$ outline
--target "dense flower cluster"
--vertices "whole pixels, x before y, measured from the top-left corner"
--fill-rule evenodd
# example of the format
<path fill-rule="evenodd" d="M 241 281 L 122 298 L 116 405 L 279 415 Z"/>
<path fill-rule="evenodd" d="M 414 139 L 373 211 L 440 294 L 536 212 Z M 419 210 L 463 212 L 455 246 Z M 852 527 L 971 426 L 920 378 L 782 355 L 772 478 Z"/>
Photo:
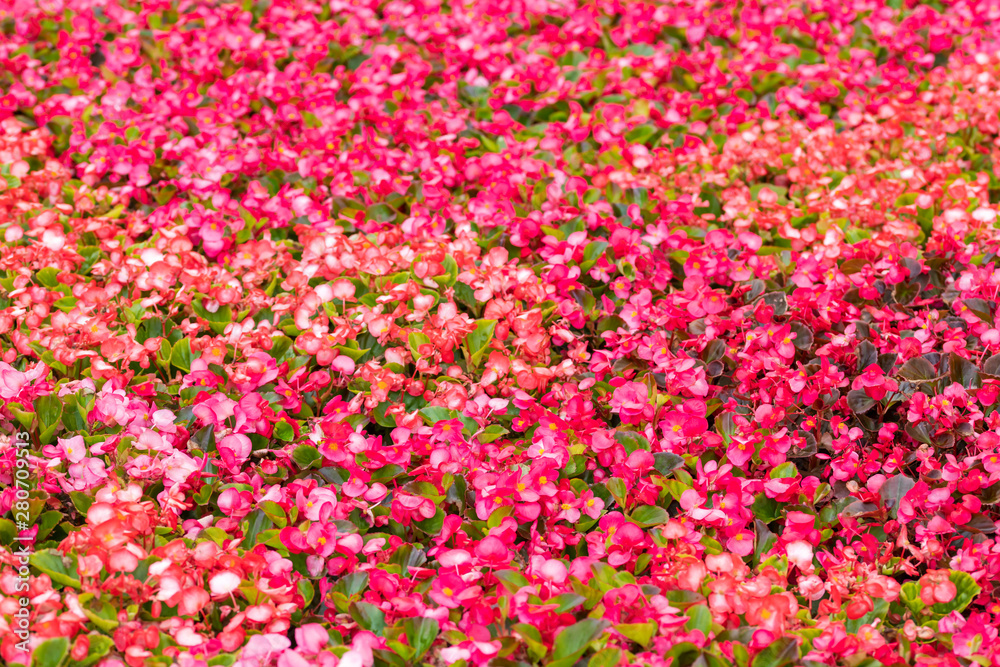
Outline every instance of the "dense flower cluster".
<path fill-rule="evenodd" d="M 407 665 L 763 667 L 794 665 L 1000 665 L 1000 305 L 1000 4 L 970 0 L 574 1 L 304 0 L 13 0 L 0 9 L 0 662 L 45 667 L 403 667 Z M 22 607 L 30 610 L 30 640 L 17 637 Z M 23 578 L 18 546 L 31 546 L 30 576 Z"/>

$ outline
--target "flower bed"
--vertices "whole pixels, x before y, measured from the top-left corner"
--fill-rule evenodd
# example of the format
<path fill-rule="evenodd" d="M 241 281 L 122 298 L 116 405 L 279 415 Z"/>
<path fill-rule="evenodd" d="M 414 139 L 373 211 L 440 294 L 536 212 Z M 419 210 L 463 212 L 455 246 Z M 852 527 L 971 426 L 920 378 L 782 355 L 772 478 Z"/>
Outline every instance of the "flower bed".
<path fill-rule="evenodd" d="M 404 667 L 408 665 L 757 667 L 999 664 L 1000 347 L 997 204 L 1000 200 L 1000 12 L 989 3 L 934 2 L 496 2 L 247 0 L 243 2 L 18 0 L 0 11 L 0 532 L 0 660 L 13 666 Z"/>

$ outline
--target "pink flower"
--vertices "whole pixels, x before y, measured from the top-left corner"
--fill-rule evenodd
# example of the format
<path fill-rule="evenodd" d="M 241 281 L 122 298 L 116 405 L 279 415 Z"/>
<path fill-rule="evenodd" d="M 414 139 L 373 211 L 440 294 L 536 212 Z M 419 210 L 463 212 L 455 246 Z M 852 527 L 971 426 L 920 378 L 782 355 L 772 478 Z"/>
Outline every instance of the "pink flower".
<path fill-rule="evenodd" d="M 802 540 L 797 540 L 786 545 L 786 554 L 790 563 L 794 565 L 804 572 L 809 572 L 812 570 L 813 556 L 813 549 L 811 544 Z"/>
<path fill-rule="evenodd" d="M 207 399 L 200 402 L 193 406 L 193 414 L 206 425 L 210 424 L 220 428 L 225 420 L 234 415 L 234 411 L 237 404 L 222 393 L 210 394 Z M 200 394 L 203 396 L 208 392 Z"/>
<path fill-rule="evenodd" d="M 611 404 L 624 418 L 632 419 L 641 417 L 646 418 L 652 417 L 652 407 L 648 402 L 648 389 L 645 384 L 637 382 L 629 382 L 615 389 Z"/>
<path fill-rule="evenodd" d="M 213 575 L 209 581 L 209 586 L 212 593 L 215 596 L 223 597 L 228 595 L 239 587 L 241 580 L 240 576 L 231 570 L 227 570 Z"/>
<path fill-rule="evenodd" d="M 232 434 L 223 438 L 217 445 L 219 453 L 225 466 L 232 471 L 238 470 L 249 457 L 252 450 L 252 442 L 248 436 L 240 434 Z"/>
<path fill-rule="evenodd" d="M 338 355 L 331 363 L 331 367 L 336 371 L 345 375 L 350 375 L 354 373 L 356 365 L 353 359 L 346 355 Z"/>
<path fill-rule="evenodd" d="M 492 567 L 496 567 L 507 566 L 510 561 L 509 550 L 502 540 L 497 537 L 492 535 L 488 535 L 476 546 L 474 551 L 476 556 L 482 564 Z"/>
<path fill-rule="evenodd" d="M 815 601 L 822 598 L 826 593 L 825 585 L 822 579 L 815 575 L 809 575 L 804 577 L 800 577 L 797 582 L 797 586 L 800 592 L 806 599 Z"/>
<path fill-rule="evenodd" d="M 300 511 L 305 517 L 311 521 L 327 521 L 337 505 L 337 498 L 333 489 L 328 487 L 319 487 L 315 489 L 306 497 L 300 493 L 297 502 Z"/>
<path fill-rule="evenodd" d="M 734 437 L 727 450 L 727 459 L 733 466 L 743 469 L 752 458 L 756 452 L 754 445 L 750 443 Z"/>
<path fill-rule="evenodd" d="M 226 516 L 236 518 L 241 518 L 247 515 L 251 510 L 251 504 L 252 498 L 251 494 L 246 491 L 242 491 L 236 488 L 230 487 L 221 492 L 217 501 L 219 508 Z"/>
<path fill-rule="evenodd" d="M 291 645 L 291 641 L 286 636 L 275 634 L 252 635 L 240 654 L 242 659 L 256 659 L 262 662 L 266 662 L 273 656 L 275 657 Z"/>
<path fill-rule="evenodd" d="M 440 575 L 435 579 L 428 596 L 440 605 L 450 609 L 455 609 L 466 605 L 470 602 L 480 597 L 482 590 L 479 586 L 470 585 L 457 575 L 452 573 L 445 573 Z"/>
<path fill-rule="evenodd" d="M 105 463 L 102 459 L 96 458 L 85 458 L 69 466 L 68 471 L 73 485 L 75 489 L 80 491 L 93 488 L 101 484 L 108 476 Z"/>
<path fill-rule="evenodd" d="M 599 497 L 595 496 L 593 492 L 588 489 L 581 496 L 582 506 L 580 510 L 591 519 L 595 519 L 599 518 L 605 506 L 605 502 Z"/>
<path fill-rule="evenodd" d="M 876 364 L 870 364 L 854 381 L 852 385 L 852 389 L 863 389 L 870 398 L 876 401 L 880 401 L 890 391 L 896 391 L 898 387 L 896 381 L 886 376 L 881 367 Z"/>
<path fill-rule="evenodd" d="M 753 553 L 755 540 L 753 532 L 741 530 L 728 540 L 726 544 L 727 549 L 738 556 L 745 557 Z"/>
<path fill-rule="evenodd" d="M 87 454 L 87 447 L 82 436 L 78 435 L 67 439 L 57 439 L 58 446 L 62 453 L 65 459 L 72 463 L 79 463 Z"/>
<path fill-rule="evenodd" d="M 23 372 L 18 371 L 5 362 L 0 362 L 0 398 L 7 400 L 12 400 L 17 396 L 21 389 L 29 380 Z"/>
<path fill-rule="evenodd" d="M 309 623 L 295 629 L 295 634 L 296 646 L 298 650 L 308 655 L 317 655 L 329 642 L 329 632 L 320 623 Z"/>
<path fill-rule="evenodd" d="M 538 573 L 541 578 L 553 584 L 561 584 L 568 578 L 568 571 L 564 563 L 555 559 L 548 559 L 543 562 L 538 569 Z"/>
<path fill-rule="evenodd" d="M 129 408 L 125 390 L 112 390 L 112 384 L 108 383 L 97 396 L 93 412 L 93 419 L 103 422 L 106 426 L 125 425 L 133 418 L 133 413 Z"/>

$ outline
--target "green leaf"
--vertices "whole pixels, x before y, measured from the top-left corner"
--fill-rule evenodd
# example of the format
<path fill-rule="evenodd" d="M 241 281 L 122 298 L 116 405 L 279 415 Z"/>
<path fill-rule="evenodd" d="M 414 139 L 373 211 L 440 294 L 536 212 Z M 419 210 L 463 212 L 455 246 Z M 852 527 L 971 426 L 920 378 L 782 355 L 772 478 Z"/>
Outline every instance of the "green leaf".
<path fill-rule="evenodd" d="M 522 574 L 515 570 L 501 570 L 494 573 L 494 575 L 503 585 L 510 592 L 515 593 L 521 589 L 530 586 L 529 580 Z"/>
<path fill-rule="evenodd" d="M 64 312 L 71 312 L 78 302 L 78 297 L 68 296 L 59 299 L 53 303 L 54 307 Z"/>
<path fill-rule="evenodd" d="M 613 477 L 603 484 L 605 487 L 621 508 L 625 509 L 625 500 L 628 496 L 628 489 L 625 485 L 624 481 L 616 477 Z"/>
<path fill-rule="evenodd" d="M 202 452 L 214 452 L 216 449 L 215 424 L 210 424 L 194 433 L 190 439 Z"/>
<path fill-rule="evenodd" d="M 936 371 L 934 367 L 928 360 L 923 357 L 916 357 L 909 360 L 899 369 L 898 374 L 905 379 L 915 382 L 931 380 L 936 377 Z"/>
<path fill-rule="evenodd" d="M 798 476 L 798 470 L 794 463 L 790 462 L 785 462 L 771 470 L 769 476 L 772 479 L 776 479 L 793 478 Z"/>
<path fill-rule="evenodd" d="M 773 545 L 777 540 L 777 536 L 768 528 L 767 524 L 756 518 L 754 522 L 757 535 L 757 542 L 754 554 L 754 562 L 759 563 L 761 556 L 769 551 Z"/>
<path fill-rule="evenodd" d="M 158 365 L 165 369 L 169 367 L 171 355 L 171 345 L 167 338 L 162 338 L 160 344 L 159 350 L 157 352 L 157 361 Z"/>
<path fill-rule="evenodd" d="M 667 452 L 658 452 L 654 454 L 654 468 L 663 475 L 668 475 L 675 470 L 684 466 L 686 461 L 679 455 Z"/>
<path fill-rule="evenodd" d="M 268 500 L 260 502 L 259 507 L 278 528 L 284 528 L 287 524 L 287 519 L 285 510 L 278 503 Z"/>
<path fill-rule="evenodd" d="M 891 515 L 893 519 L 897 519 L 899 504 L 908 491 L 915 487 L 916 484 L 914 480 L 903 474 L 899 474 L 894 476 L 885 482 L 879 490 L 880 497 L 886 508 L 890 510 Z"/>
<path fill-rule="evenodd" d="M 243 521 L 242 526 L 244 537 L 243 541 L 241 545 L 244 549 L 252 549 L 257 543 L 257 538 L 259 534 L 268 529 L 273 528 L 274 524 L 268 517 L 263 510 L 258 508 L 251 513 L 246 520 Z"/>
<path fill-rule="evenodd" d="M 343 345 L 339 345 L 335 347 L 340 353 L 349 357 L 356 362 L 366 355 L 370 350 L 370 348 L 362 349 L 351 348 Z"/>
<path fill-rule="evenodd" d="M 949 364 L 950 376 L 953 383 L 961 383 L 966 389 L 979 388 L 982 383 L 978 368 L 970 361 L 952 352 L 949 356 Z"/>
<path fill-rule="evenodd" d="M 69 639 L 65 637 L 59 637 L 44 641 L 34 650 L 31 663 L 32 667 L 59 667 L 69 654 Z"/>
<path fill-rule="evenodd" d="M 221 305 L 214 313 L 207 310 L 204 304 L 205 299 L 192 300 L 192 306 L 196 313 L 200 318 L 208 321 L 210 326 L 215 333 L 220 335 L 223 334 L 226 326 L 233 321 L 231 307 L 227 305 Z"/>
<path fill-rule="evenodd" d="M 36 535 L 36 540 L 41 541 L 60 523 L 64 515 L 59 510 L 50 510 L 40 515 L 36 522 L 39 527 L 38 533 Z"/>
<path fill-rule="evenodd" d="M 387 400 L 377 405 L 373 412 L 374 421 L 379 425 L 388 428 L 395 428 L 397 424 L 392 416 L 386 416 L 386 411 L 392 406 L 392 402 Z"/>
<path fill-rule="evenodd" d="M 283 419 L 275 423 L 273 434 L 278 439 L 287 442 L 294 440 L 295 436 L 295 432 L 293 426 Z"/>
<path fill-rule="evenodd" d="M 416 652 L 413 663 L 418 663 L 419 661 L 430 648 L 440 632 L 440 626 L 437 620 L 429 618 L 411 618 L 404 623 L 404 627 L 409 644 Z"/>
<path fill-rule="evenodd" d="M 701 649 L 692 642 L 679 642 L 671 647 L 664 657 L 671 660 L 670 664 L 678 664 L 691 665 L 701 653 Z"/>
<path fill-rule="evenodd" d="M 522 624 L 515 624 L 512 628 L 518 641 L 522 643 L 533 662 L 536 663 L 540 662 L 548 653 L 548 648 L 544 643 L 538 629 L 534 625 L 520 623 Z"/>
<path fill-rule="evenodd" d="M 395 219 L 397 214 L 392 208 L 385 204 L 375 204 L 368 207 L 366 214 L 367 219 L 374 220 L 381 222 L 389 222 Z"/>
<path fill-rule="evenodd" d="M 457 280 L 459 270 L 457 262 L 451 254 L 445 256 L 442 265 L 446 272 L 444 276 L 435 276 L 434 279 L 439 284 L 445 287 L 450 287 L 454 285 Z"/>
<path fill-rule="evenodd" d="M 485 444 L 494 441 L 510 432 L 506 429 L 498 424 L 491 424 L 478 436 L 480 443 Z"/>
<path fill-rule="evenodd" d="M 44 286 L 50 288 L 56 288 L 59 284 L 58 278 L 59 274 L 59 270 L 53 267 L 45 267 L 38 271 L 37 276 L 38 281 Z"/>
<path fill-rule="evenodd" d="M 83 492 L 76 491 L 72 491 L 68 493 L 74 506 L 81 514 L 86 515 L 86 514 L 94 501 L 94 497 Z"/>
<path fill-rule="evenodd" d="M 664 508 L 657 506 L 644 506 L 636 509 L 631 516 L 631 520 L 641 527 L 646 527 L 664 524 L 669 520 L 669 516 L 667 512 Z"/>
<path fill-rule="evenodd" d="M 473 288 L 462 282 L 456 281 L 453 286 L 455 298 L 457 301 L 471 307 L 475 308 L 479 303 L 475 296 L 475 292 Z"/>
<path fill-rule="evenodd" d="M 418 410 L 427 423 L 432 426 L 441 421 L 447 421 L 455 418 L 455 413 L 447 408 L 440 406 L 428 406 Z"/>
<path fill-rule="evenodd" d="M 752 667 L 781 667 L 798 660 L 799 656 L 798 646 L 796 640 L 787 637 L 783 637 L 776 640 L 765 648 L 755 656 L 752 662 Z"/>
<path fill-rule="evenodd" d="M 643 435 L 634 431 L 627 431 L 619 430 L 615 432 L 615 438 L 624 448 L 628 455 L 640 449 L 646 451 L 650 451 L 650 443 Z"/>
<path fill-rule="evenodd" d="M 628 46 L 627 50 L 636 55 L 646 57 L 651 57 L 655 55 L 656 51 L 652 45 L 644 43 L 635 43 Z"/>
<path fill-rule="evenodd" d="M 365 602 L 353 602 L 349 608 L 349 612 L 352 618 L 364 629 L 370 631 L 380 637 L 385 625 L 385 615 L 383 611 L 373 604 Z"/>
<path fill-rule="evenodd" d="M 560 606 L 554 612 L 560 614 L 573 610 L 588 600 L 586 597 L 573 593 L 564 593 L 549 599 L 548 604 L 556 603 Z"/>
<path fill-rule="evenodd" d="M 588 663 L 588 667 L 616 667 L 620 664 L 622 655 L 621 649 L 613 648 L 608 648 L 600 651 L 593 656 Z"/>
<path fill-rule="evenodd" d="M 586 271 L 590 269 L 605 252 L 610 244 L 605 241 L 593 241 L 586 246 L 584 250 L 583 262 L 581 264 L 581 270 Z"/>
<path fill-rule="evenodd" d="M 644 647 L 648 646 L 656 632 L 657 626 L 655 622 L 650 621 L 646 623 L 639 623 L 619 624 L 615 626 L 615 630 L 634 642 Z"/>
<path fill-rule="evenodd" d="M 860 415 L 865 413 L 872 409 L 876 404 L 875 400 L 869 397 L 863 389 L 856 389 L 848 392 L 847 399 L 848 406 L 855 414 Z"/>
<path fill-rule="evenodd" d="M 333 591 L 338 591 L 349 597 L 361 594 L 368 587 L 369 575 L 365 572 L 353 572 L 351 574 L 341 577 L 333 587 Z"/>
<path fill-rule="evenodd" d="M 926 607 L 921 598 L 921 587 L 919 583 L 915 581 L 909 581 L 902 585 L 900 591 L 900 601 L 917 617 Z"/>
<path fill-rule="evenodd" d="M 918 208 L 917 213 L 917 221 L 923 231 L 928 237 L 932 234 L 933 228 L 934 210 L 932 207 L 924 208 Z"/>
<path fill-rule="evenodd" d="M 781 517 L 783 513 L 781 504 L 761 493 L 755 499 L 751 507 L 754 517 L 765 523 L 769 523 Z"/>
<path fill-rule="evenodd" d="M 170 364 L 186 373 L 190 372 L 192 357 L 190 349 L 190 342 L 188 338 L 183 338 L 173 345 L 170 355 Z"/>
<path fill-rule="evenodd" d="M 620 507 L 625 508 L 627 495 L 627 489 L 624 481 L 617 477 L 609 480 L 605 485 L 608 491 L 614 498 Z"/>
<path fill-rule="evenodd" d="M 59 552 L 53 549 L 43 551 L 36 552 L 30 556 L 30 564 L 41 572 L 48 575 L 52 579 L 53 583 L 78 589 L 82 588 L 75 563 L 71 570 L 64 564 L 63 557 Z M 75 557 L 70 557 L 75 562 Z"/>
<path fill-rule="evenodd" d="M 9 520 L 0 518 L 0 544 L 7 545 L 13 543 L 18 534 L 15 524 Z"/>
<path fill-rule="evenodd" d="M 12 405 L 7 405 L 8 409 L 14 414 L 18 421 L 25 430 L 29 430 L 31 429 L 35 419 L 35 413 L 32 411 L 26 411 Z"/>
<path fill-rule="evenodd" d="M 389 639 L 386 643 L 389 650 L 377 649 L 373 651 L 374 656 L 379 659 L 378 665 L 389 665 L 392 667 L 407 667 L 414 664 L 414 660 L 415 652 L 413 648 L 397 640 Z"/>
<path fill-rule="evenodd" d="M 644 144 L 657 133 L 658 129 L 656 126 L 649 124 L 644 124 L 638 126 L 627 133 L 625 137 L 628 142 L 635 144 Z"/>
<path fill-rule="evenodd" d="M 745 645 L 737 643 L 732 644 L 734 660 L 737 667 L 747 667 L 750 663 L 749 652 Z M 746 642 L 749 643 L 749 638 Z"/>
<path fill-rule="evenodd" d="M 316 447 L 309 445 L 300 445 L 292 452 L 292 457 L 295 462 L 300 468 L 307 469 L 315 466 L 322 461 L 323 457 Z"/>
<path fill-rule="evenodd" d="M 415 361 L 416 360 L 422 358 L 422 356 L 419 351 L 420 347 L 431 345 L 431 339 L 426 335 L 419 332 L 411 332 L 408 337 L 408 343 L 410 351 Z"/>
<path fill-rule="evenodd" d="M 303 608 L 308 608 L 311 604 L 315 596 L 315 590 L 313 585 L 308 579 L 301 579 L 297 586 L 300 593 L 303 597 Z"/>
<path fill-rule="evenodd" d="M 35 411 L 39 421 L 39 429 L 41 433 L 41 439 L 43 443 L 47 443 L 51 441 L 62 415 L 63 409 L 62 403 L 59 397 L 54 393 L 46 396 L 42 396 L 36 399 L 34 403 Z"/>
<path fill-rule="evenodd" d="M 700 630 L 707 636 L 708 636 L 712 628 L 713 621 L 711 612 L 706 605 L 694 605 L 684 612 L 690 618 L 685 626 L 687 631 Z"/>
<path fill-rule="evenodd" d="M 81 605 L 84 613 L 97 629 L 109 634 L 113 633 L 119 625 L 116 608 L 106 600 L 93 598 L 93 594 L 88 593 L 80 596 Z"/>
<path fill-rule="evenodd" d="M 721 543 L 708 535 L 703 535 L 699 542 L 705 549 L 708 554 L 715 555 L 723 553 L 724 549 Z"/>
<path fill-rule="evenodd" d="M 606 621 L 591 618 L 587 618 L 563 629 L 556 637 L 553 648 L 553 659 L 558 660 L 573 657 L 575 661 L 586 649 L 589 643 L 598 637 L 603 630 L 609 625 Z"/>
<path fill-rule="evenodd" d="M 468 354 L 467 359 L 473 368 L 478 368 L 483 356 L 488 349 L 493 339 L 497 321 L 495 320 L 478 320 L 476 329 L 468 334 L 465 339 L 464 344 Z"/>
<path fill-rule="evenodd" d="M 629 203 L 633 203 L 638 205 L 644 209 L 647 207 L 649 197 L 647 188 L 642 187 L 628 188 L 626 194 L 626 201 Z"/>

